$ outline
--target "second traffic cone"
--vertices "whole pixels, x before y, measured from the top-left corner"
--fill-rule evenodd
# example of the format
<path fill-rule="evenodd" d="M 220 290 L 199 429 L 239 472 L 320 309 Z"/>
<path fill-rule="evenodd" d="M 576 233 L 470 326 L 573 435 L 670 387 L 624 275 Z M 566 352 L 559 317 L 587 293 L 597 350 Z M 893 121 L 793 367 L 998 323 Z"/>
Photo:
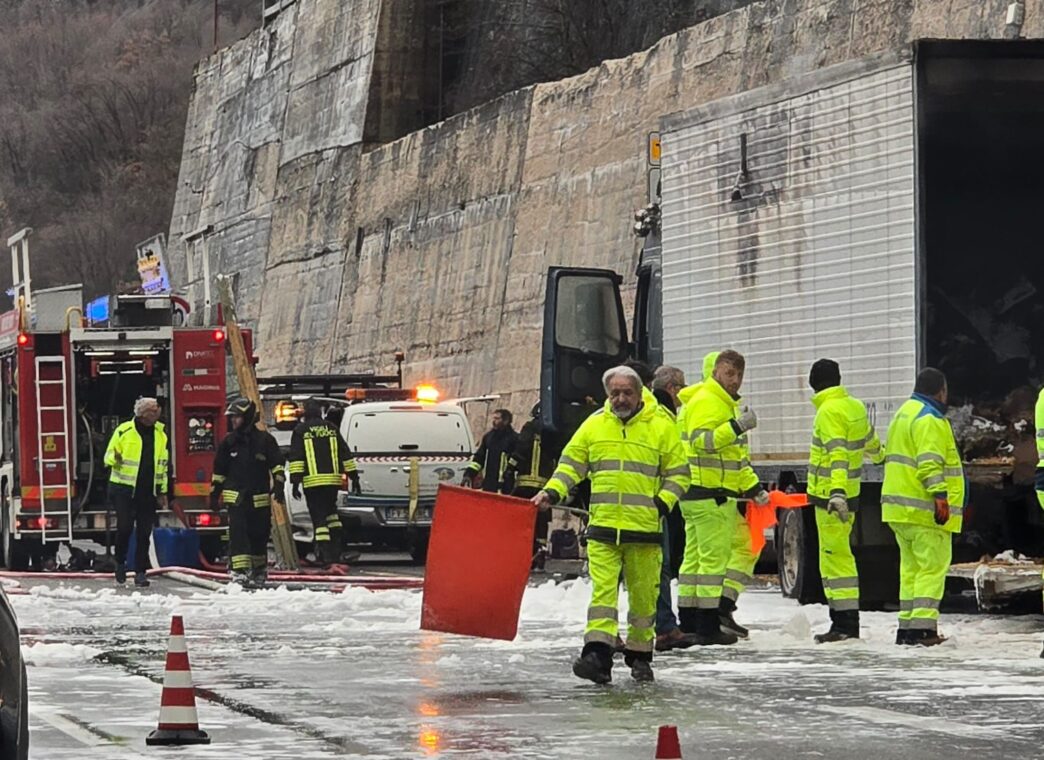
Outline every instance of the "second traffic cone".
<path fill-rule="evenodd" d="M 660 726 L 655 757 L 658 760 L 681 760 L 682 756 L 681 753 L 677 727 L 676 726 Z"/>
<path fill-rule="evenodd" d="M 173 615 L 171 623 L 171 629 L 166 661 L 158 728 L 149 734 L 146 740 L 146 745 L 171 745 L 210 744 L 210 738 L 207 733 L 199 729 L 194 690 L 185 640 L 183 621 L 181 615 Z"/>

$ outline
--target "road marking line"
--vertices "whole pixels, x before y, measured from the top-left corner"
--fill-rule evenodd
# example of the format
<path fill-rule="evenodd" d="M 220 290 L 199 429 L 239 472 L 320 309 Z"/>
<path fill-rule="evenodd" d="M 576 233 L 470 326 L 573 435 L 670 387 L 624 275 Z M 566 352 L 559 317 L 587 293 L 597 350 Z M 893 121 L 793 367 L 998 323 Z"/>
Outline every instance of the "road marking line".
<path fill-rule="evenodd" d="M 816 709 L 834 714 L 851 717 L 882 725 L 903 726 L 918 730 L 946 734 L 957 737 L 987 740 L 994 740 L 1006 736 L 1005 732 L 999 729 L 962 724 L 932 716 L 923 716 L 866 706 L 849 706 L 839 707 L 818 705 Z"/>
<path fill-rule="evenodd" d="M 30 718 L 39 718 L 60 732 L 88 747 L 106 747 L 109 757 L 144 757 L 145 755 L 115 741 L 106 739 L 107 734 L 94 732 L 97 730 L 88 726 L 52 709 L 30 706 Z"/>

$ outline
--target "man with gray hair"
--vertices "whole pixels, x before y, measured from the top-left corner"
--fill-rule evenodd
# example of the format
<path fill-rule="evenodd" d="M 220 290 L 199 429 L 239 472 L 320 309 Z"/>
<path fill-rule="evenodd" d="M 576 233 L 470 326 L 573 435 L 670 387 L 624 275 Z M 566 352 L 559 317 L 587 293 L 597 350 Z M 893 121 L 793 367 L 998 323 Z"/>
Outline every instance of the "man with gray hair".
<path fill-rule="evenodd" d="M 632 368 L 621 366 L 608 370 L 602 378 L 608 401 L 584 421 L 565 447 L 555 471 L 544 488 L 531 499 L 541 510 L 562 502 L 583 479 L 591 478 L 590 519 L 587 531 L 589 571 L 593 587 L 583 650 L 572 666 L 576 676 L 602 684 L 611 681 L 614 648 L 617 639 L 619 578 L 622 569 L 629 594 L 628 633 L 623 654 L 635 681 L 653 681 L 654 622 L 661 564 L 661 515 L 667 514 L 689 487 L 688 461 L 672 416 L 655 403 L 644 403 L 642 380 Z"/>
<path fill-rule="evenodd" d="M 105 465 L 111 468 L 108 494 L 117 516 L 116 558 L 116 582 L 122 585 L 126 580 L 127 569 L 126 558 L 131 533 L 137 525 L 137 535 L 134 565 L 136 587 L 150 586 L 146 573 L 149 564 L 148 555 L 157 508 L 166 508 L 168 481 L 168 445 L 164 425 L 158 421 L 161 411 L 157 398 L 138 398 L 134 405 L 134 419 L 118 426 L 109 442 L 104 458 Z"/>

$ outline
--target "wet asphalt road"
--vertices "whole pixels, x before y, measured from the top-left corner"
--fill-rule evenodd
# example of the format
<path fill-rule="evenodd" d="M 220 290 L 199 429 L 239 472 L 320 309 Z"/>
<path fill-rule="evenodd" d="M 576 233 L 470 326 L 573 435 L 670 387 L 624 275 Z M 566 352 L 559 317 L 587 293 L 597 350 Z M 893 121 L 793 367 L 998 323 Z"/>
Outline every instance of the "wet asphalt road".
<path fill-rule="evenodd" d="M 735 647 L 673 653 L 657 658 L 657 683 L 634 685 L 619 662 L 612 687 L 598 687 L 576 680 L 568 670 L 581 636 L 588 591 L 585 583 L 533 586 L 524 600 L 520 636 L 513 642 L 476 640 L 419 631 L 419 591 L 212 593 L 164 579 L 145 594 L 99 582 L 29 582 L 13 598 L 22 626 L 31 687 L 33 758 L 117 758 L 176 751 L 179 758 L 254 757 L 277 758 L 384 757 L 652 758 L 657 725 L 678 724 L 685 758 L 925 758 L 1044 757 L 1044 661 L 1040 660 L 1040 617 L 945 616 L 944 625 L 954 641 L 933 651 L 894 647 L 893 616 L 883 613 L 864 614 L 863 641 L 826 648 L 810 643 L 809 620 L 819 630 L 827 615 L 822 607 L 801 608 L 771 591 L 749 592 L 741 601 L 739 618 L 752 625 L 752 639 Z M 184 614 L 202 724 L 215 741 L 206 748 L 145 749 L 144 736 L 155 726 L 169 618 L 174 611 Z M 411 568 L 396 563 L 370 567 L 372 571 L 408 572 Z"/>

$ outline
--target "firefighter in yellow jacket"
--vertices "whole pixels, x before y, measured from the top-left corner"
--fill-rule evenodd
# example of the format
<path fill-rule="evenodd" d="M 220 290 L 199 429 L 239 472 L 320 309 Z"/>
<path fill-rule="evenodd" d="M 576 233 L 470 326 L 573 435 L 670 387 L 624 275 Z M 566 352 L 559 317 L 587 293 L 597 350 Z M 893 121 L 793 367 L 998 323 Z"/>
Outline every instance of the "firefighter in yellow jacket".
<path fill-rule="evenodd" d="M 629 595 L 628 633 L 624 648 L 625 660 L 635 681 L 653 681 L 654 622 L 661 566 L 661 517 L 675 505 L 688 486 L 689 474 L 684 451 L 672 418 L 652 399 L 643 398 L 641 379 L 633 369 L 621 366 L 607 370 L 602 380 L 609 400 L 583 423 L 564 449 L 556 469 L 545 488 L 531 499 L 542 510 L 565 500 L 570 490 L 586 478 L 591 478 L 591 519 L 587 530 L 589 570 L 593 586 L 583 650 L 572 666 L 576 676 L 599 683 L 609 683 L 618 626 L 618 583 L 622 568 Z"/>
<path fill-rule="evenodd" d="M 883 521 L 889 524 L 895 534 L 900 553 L 900 578 L 897 644 L 933 646 L 946 640 L 938 632 L 939 608 L 952 555 L 952 535 L 961 531 L 965 496 L 965 484 L 961 459 L 950 424 L 945 415 L 948 392 L 945 375 L 935 368 L 926 368 L 918 374 L 912 398 L 902 405 L 892 420 L 887 436 L 885 472 L 881 500 Z"/>
<path fill-rule="evenodd" d="M 725 350 L 716 357 L 711 377 L 705 380 L 684 404 L 679 422 L 682 436 L 688 447 L 691 470 L 691 487 L 680 504 L 686 524 L 686 550 L 679 576 L 679 620 L 682 631 L 694 635 L 695 643 L 702 645 L 733 644 L 738 640 L 736 634 L 721 628 L 720 611 L 724 581 L 736 531 L 739 498 L 752 499 L 759 504 L 768 504 L 768 495 L 750 464 L 746 434 L 757 426 L 757 416 L 749 406 L 740 407 L 739 394 L 745 371 L 745 360 L 737 351 Z"/>
<path fill-rule="evenodd" d="M 819 569 L 830 612 L 831 626 L 828 631 L 813 638 L 818 643 L 834 642 L 859 637 L 859 579 L 850 541 L 859 499 L 864 454 L 877 464 L 884 460 L 882 447 L 862 401 L 851 396 L 841 384 L 840 366 L 831 359 L 820 359 L 811 366 L 809 383 L 815 393 L 811 401 L 816 408 L 810 450 L 807 493 L 813 506 L 818 531 Z"/>

